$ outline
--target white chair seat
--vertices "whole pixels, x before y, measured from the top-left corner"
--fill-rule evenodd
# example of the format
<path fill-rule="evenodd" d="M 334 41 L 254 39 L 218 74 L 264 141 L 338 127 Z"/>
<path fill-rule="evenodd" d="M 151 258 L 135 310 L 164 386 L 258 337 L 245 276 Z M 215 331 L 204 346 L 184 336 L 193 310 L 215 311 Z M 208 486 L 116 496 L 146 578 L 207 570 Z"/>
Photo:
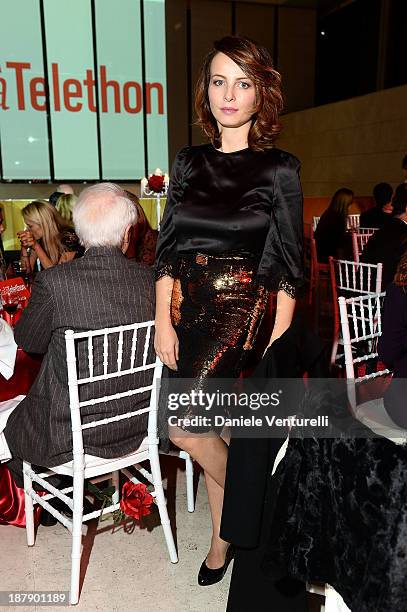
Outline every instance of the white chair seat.
<path fill-rule="evenodd" d="M 89 478 L 100 472 L 100 468 L 103 466 L 108 471 L 111 464 L 112 469 L 121 469 L 120 461 L 124 462 L 122 467 L 129 464 L 129 458 L 134 457 L 134 464 L 143 461 L 142 454 L 148 453 L 148 437 L 146 436 L 136 450 L 126 455 L 115 458 L 103 458 L 86 454 L 84 455 L 85 473 L 85 478 Z M 72 460 L 62 464 L 52 467 L 52 471 L 60 475 L 64 475 L 73 476 L 73 460 Z"/>
<path fill-rule="evenodd" d="M 371 400 L 358 405 L 356 411 L 356 418 L 362 423 L 371 429 L 377 434 L 385 437 L 397 444 L 405 444 L 407 440 L 407 430 L 404 429 L 397 426 L 387 413 L 384 406 L 383 398 L 378 398 L 380 399 Z"/>

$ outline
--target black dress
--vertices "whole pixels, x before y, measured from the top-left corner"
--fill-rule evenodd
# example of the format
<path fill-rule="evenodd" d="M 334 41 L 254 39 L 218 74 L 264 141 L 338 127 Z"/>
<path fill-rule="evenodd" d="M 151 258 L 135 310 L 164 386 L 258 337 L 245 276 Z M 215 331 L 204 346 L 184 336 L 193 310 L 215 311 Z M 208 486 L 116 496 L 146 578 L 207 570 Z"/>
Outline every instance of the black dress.
<path fill-rule="evenodd" d="M 346 219 L 341 215 L 328 209 L 322 215 L 315 231 L 315 239 L 317 251 L 317 258 L 319 263 L 327 263 L 330 256 L 337 258 L 348 260 L 353 260 L 352 243 L 352 239 L 351 234 L 347 232 L 346 223 Z"/>
<path fill-rule="evenodd" d="M 211 144 L 181 149 L 175 160 L 162 224 L 157 246 L 156 277 L 170 276 L 175 279 L 171 305 L 171 316 L 179 341 L 178 372 L 166 372 L 170 377 L 194 379 L 201 389 L 206 379 L 217 377 L 233 378 L 239 375 L 246 350 L 252 347 L 267 303 L 268 291 L 282 289 L 294 297 L 303 282 L 302 257 L 302 197 L 299 179 L 299 162 L 294 156 L 277 149 L 257 152 L 248 148 L 230 153 L 219 152 Z M 177 417 L 193 417 L 199 409 L 188 406 L 177 411 Z M 161 407 L 161 420 L 166 417 L 165 407 Z"/>
<path fill-rule="evenodd" d="M 392 283 L 387 287 L 382 320 L 382 334 L 379 339 L 378 346 L 379 357 L 393 372 L 392 380 L 384 394 L 384 406 L 391 419 L 400 427 L 407 428 L 407 407 L 406 403 L 407 389 L 407 292 L 406 287 Z"/>

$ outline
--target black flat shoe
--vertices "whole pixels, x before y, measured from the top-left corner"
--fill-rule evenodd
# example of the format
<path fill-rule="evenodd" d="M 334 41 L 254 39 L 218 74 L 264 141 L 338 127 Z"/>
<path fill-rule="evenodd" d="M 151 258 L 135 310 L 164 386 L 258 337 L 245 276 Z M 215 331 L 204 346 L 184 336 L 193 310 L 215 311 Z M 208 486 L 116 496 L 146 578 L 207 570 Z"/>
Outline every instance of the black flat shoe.
<path fill-rule="evenodd" d="M 227 570 L 230 563 L 234 556 L 234 547 L 230 544 L 226 552 L 225 563 L 220 568 L 212 569 L 208 568 L 206 564 L 206 560 L 204 560 L 200 568 L 198 575 L 198 584 L 201 586 L 208 586 L 216 583 L 222 580 Z"/>

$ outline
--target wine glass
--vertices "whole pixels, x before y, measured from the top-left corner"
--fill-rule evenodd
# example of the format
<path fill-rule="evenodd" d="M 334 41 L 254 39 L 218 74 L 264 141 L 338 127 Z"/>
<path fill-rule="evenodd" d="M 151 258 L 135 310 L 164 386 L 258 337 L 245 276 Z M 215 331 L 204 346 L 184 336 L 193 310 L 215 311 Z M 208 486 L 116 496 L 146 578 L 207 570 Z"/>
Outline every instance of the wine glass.
<path fill-rule="evenodd" d="M 14 317 L 19 305 L 19 301 L 17 297 L 12 295 L 7 294 L 2 296 L 3 305 L 3 309 L 8 315 L 10 320 L 10 324 L 13 328 L 14 322 Z"/>

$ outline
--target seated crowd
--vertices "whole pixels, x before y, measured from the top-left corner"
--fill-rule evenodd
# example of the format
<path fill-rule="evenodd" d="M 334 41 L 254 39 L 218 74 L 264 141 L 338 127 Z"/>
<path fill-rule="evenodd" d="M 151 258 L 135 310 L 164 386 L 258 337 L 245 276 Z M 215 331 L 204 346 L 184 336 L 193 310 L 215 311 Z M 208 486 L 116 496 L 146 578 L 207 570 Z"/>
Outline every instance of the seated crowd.
<path fill-rule="evenodd" d="M 393 191 L 390 184 L 383 182 L 376 185 L 373 190 L 374 206 L 362 212 L 359 218 L 359 228 L 373 230 L 363 250 L 360 261 L 371 264 L 383 263 L 382 287 L 384 291 L 393 280 L 399 263 L 407 248 L 407 179 Z M 350 189 L 342 188 L 335 192 L 326 210 L 322 213 L 314 233 L 318 262 L 327 264 L 329 256 L 339 259 L 353 261 L 352 231 L 359 231 L 354 228 L 349 228 L 347 222 L 350 208 L 354 201 L 354 194 Z M 403 177 L 407 177 L 407 155 L 402 160 Z"/>
<path fill-rule="evenodd" d="M 4 435 L 13 458 L 7 465 L 13 472 L 17 483 L 22 486 L 22 458 L 36 465 L 50 467 L 72 460 L 72 440 L 69 403 L 66 387 L 66 370 L 64 329 L 92 330 L 154 319 L 154 282 L 151 268 L 125 256 L 131 242 L 133 230 L 137 223 L 137 209 L 133 198 L 119 187 L 108 182 L 84 189 L 74 207 L 73 218 L 77 235 L 86 252 L 68 265 L 50 265 L 36 279 L 29 302 L 15 328 L 15 340 L 26 352 L 44 354 L 39 375 L 25 398 L 9 417 Z M 143 418 L 120 421 L 107 430 L 102 427 L 87 430 L 84 437 L 85 453 L 107 458 L 120 456 L 137 449 L 145 435 L 147 419 Z M 122 392 L 126 387 L 126 376 L 98 383 L 98 396 Z M 138 401 L 143 408 L 147 402 L 146 395 L 142 394 L 136 397 L 126 397 L 114 404 L 115 413 L 126 413 Z M 89 411 L 86 418 L 93 421 L 101 406 L 95 405 L 95 412 Z M 145 373 L 139 373 L 139 386 L 146 386 Z M 44 234 L 35 234 L 39 242 Z"/>

